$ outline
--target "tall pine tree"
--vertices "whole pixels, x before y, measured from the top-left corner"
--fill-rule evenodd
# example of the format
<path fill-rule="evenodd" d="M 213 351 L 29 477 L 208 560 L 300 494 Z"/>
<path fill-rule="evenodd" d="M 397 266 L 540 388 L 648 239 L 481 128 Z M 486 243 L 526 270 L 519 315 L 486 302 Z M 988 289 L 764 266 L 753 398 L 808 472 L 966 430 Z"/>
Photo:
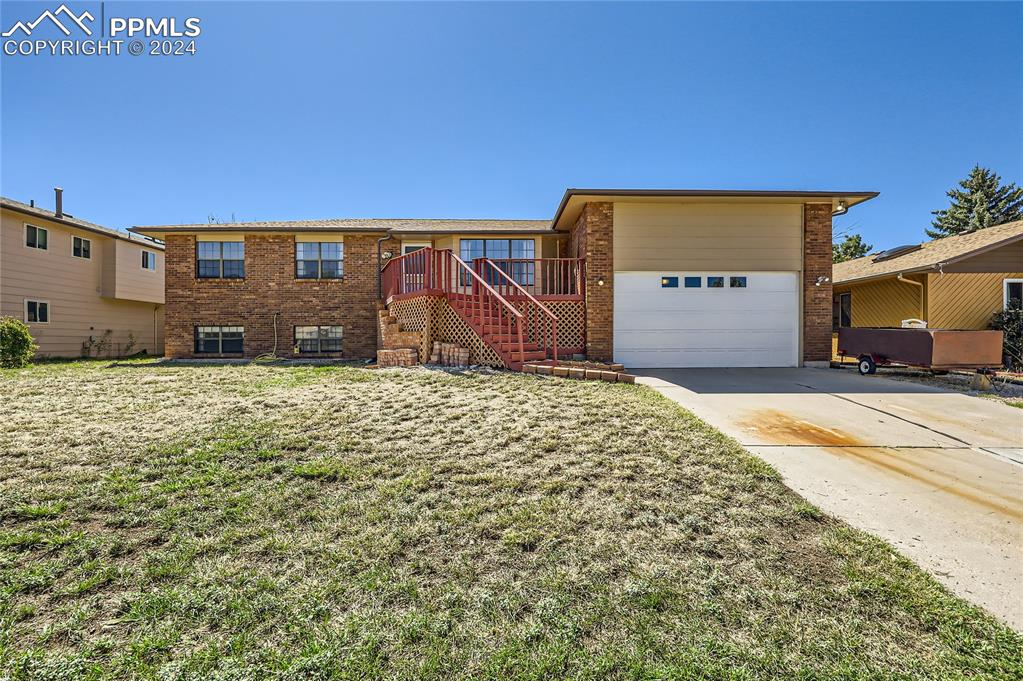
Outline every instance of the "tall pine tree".
<path fill-rule="evenodd" d="M 1014 183 L 1002 186 L 1000 177 L 992 171 L 976 165 L 966 179 L 959 182 L 959 188 L 954 188 L 946 192 L 951 201 L 949 209 L 933 211 L 932 229 L 925 230 L 927 236 L 934 239 L 966 233 L 1016 220 L 1023 219 L 1023 188 L 1017 188 Z"/>

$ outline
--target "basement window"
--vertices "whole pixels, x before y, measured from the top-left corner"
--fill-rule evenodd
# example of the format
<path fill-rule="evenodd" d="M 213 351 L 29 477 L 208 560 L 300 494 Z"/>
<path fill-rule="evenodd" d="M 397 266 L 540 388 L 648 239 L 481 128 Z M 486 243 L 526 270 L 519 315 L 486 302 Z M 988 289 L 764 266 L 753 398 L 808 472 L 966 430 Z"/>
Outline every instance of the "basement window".
<path fill-rule="evenodd" d="M 342 351 L 342 344 L 343 326 L 296 326 L 294 330 L 295 347 L 299 353 L 329 353 Z"/>
<path fill-rule="evenodd" d="M 195 331 L 195 354 L 221 354 L 242 353 L 244 341 L 244 326 L 196 326 Z"/>

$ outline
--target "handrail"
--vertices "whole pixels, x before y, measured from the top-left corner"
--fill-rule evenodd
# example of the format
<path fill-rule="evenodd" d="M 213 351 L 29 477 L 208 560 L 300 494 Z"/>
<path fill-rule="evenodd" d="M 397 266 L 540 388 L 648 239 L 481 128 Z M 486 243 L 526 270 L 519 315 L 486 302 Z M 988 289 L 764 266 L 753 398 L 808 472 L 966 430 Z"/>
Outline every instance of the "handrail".
<path fill-rule="evenodd" d="M 494 258 L 489 259 L 501 269 L 510 274 L 522 286 L 537 296 L 556 297 L 582 297 L 584 293 L 584 282 L 585 258 Z"/>
<path fill-rule="evenodd" d="M 448 251 L 452 259 L 458 263 L 486 290 L 496 297 L 499 302 L 518 318 L 525 316 L 516 308 L 512 305 L 470 267 L 458 256 L 451 251 Z"/>
<path fill-rule="evenodd" d="M 507 281 L 506 285 L 520 292 L 534 305 L 550 318 L 551 326 L 551 341 L 552 357 L 556 365 L 558 359 L 557 340 L 557 316 L 552 312 L 543 304 L 498 266 L 490 258 L 484 258 L 480 261 L 491 267 L 489 268 Z M 545 354 L 548 348 L 547 342 L 545 334 L 538 334 L 538 338 L 542 338 L 542 343 Z"/>
<path fill-rule="evenodd" d="M 444 294 L 451 301 L 456 299 L 469 307 L 467 322 L 482 326 L 478 331 L 484 339 L 499 355 L 508 367 L 525 360 L 525 346 L 523 337 L 524 315 L 471 267 L 449 249 L 438 250 L 428 247 L 390 260 L 381 271 L 385 301 L 389 301 L 395 296 L 430 291 Z M 488 340 L 488 336 L 502 336 L 503 340 Z"/>

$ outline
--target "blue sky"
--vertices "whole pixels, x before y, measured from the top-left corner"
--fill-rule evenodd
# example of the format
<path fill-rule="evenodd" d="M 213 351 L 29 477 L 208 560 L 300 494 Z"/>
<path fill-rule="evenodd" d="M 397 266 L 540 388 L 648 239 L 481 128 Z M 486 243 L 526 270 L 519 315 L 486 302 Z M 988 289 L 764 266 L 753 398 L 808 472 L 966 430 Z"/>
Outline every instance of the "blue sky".
<path fill-rule="evenodd" d="M 108 226 L 205 221 L 209 214 L 241 220 L 337 217 L 551 217 L 565 187 L 743 188 L 878 190 L 882 196 L 836 220 L 836 230 L 853 227 L 878 247 L 921 240 L 932 209 L 944 207 L 946 190 L 978 163 L 994 168 L 1006 181 L 1023 182 L 1023 5 L 1017 3 L 501 4 L 364 4 L 277 2 L 105 3 L 105 16 L 199 16 L 203 22 L 195 56 L 3 57 L 0 63 L 0 184 L 3 195 L 52 207 L 52 186 L 63 185 L 67 212 Z M 59 3 L 2 3 L 3 29 Z M 99 13 L 99 3 L 67 1 L 72 10 Z"/>

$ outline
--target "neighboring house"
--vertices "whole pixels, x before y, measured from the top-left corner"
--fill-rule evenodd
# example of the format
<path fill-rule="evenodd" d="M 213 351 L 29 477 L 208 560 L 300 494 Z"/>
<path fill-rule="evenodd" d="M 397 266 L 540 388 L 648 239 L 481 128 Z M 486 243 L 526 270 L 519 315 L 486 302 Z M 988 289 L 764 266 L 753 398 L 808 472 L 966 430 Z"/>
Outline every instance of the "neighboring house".
<path fill-rule="evenodd" d="M 0 315 L 16 317 L 26 322 L 39 347 L 37 355 L 50 357 L 117 356 L 145 351 L 151 354 L 162 354 L 164 279 L 163 245 L 141 237 L 92 224 L 63 212 L 61 191 L 57 188 L 54 212 L 1 197 L 2 228 L 0 232 Z"/>
<path fill-rule="evenodd" d="M 1004 309 L 1010 300 L 1023 300 L 1023 221 L 1016 221 L 957 236 L 948 237 L 919 244 L 903 246 L 834 265 L 833 327 L 899 327 L 905 319 L 922 319 L 932 328 L 987 329 L 994 313 Z"/>
<path fill-rule="evenodd" d="M 252 357 L 275 350 L 280 355 L 370 358 L 378 347 L 379 330 L 396 320 L 425 359 L 433 341 L 453 342 L 470 349 L 472 362 L 517 368 L 525 361 L 553 356 L 555 340 L 559 356 L 581 353 L 595 360 L 616 360 L 632 367 L 792 366 L 827 363 L 831 345 L 831 216 L 877 195 L 870 192 L 730 191 L 569 189 L 551 221 L 355 219 L 134 227 L 131 231 L 165 240 L 167 261 L 166 355 L 173 357 Z"/>

